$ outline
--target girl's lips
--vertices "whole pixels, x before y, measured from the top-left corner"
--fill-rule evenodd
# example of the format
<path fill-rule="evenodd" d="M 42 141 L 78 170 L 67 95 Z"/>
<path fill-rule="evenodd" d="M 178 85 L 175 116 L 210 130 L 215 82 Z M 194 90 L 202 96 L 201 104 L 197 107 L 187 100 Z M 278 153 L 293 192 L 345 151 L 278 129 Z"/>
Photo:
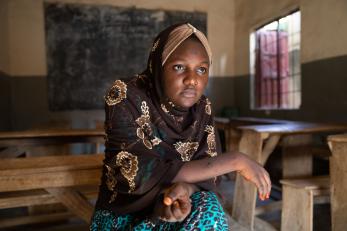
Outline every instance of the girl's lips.
<path fill-rule="evenodd" d="M 187 90 L 183 90 L 181 94 L 181 95 L 185 97 L 190 98 L 196 97 L 197 93 L 195 89 L 185 89 Z"/>

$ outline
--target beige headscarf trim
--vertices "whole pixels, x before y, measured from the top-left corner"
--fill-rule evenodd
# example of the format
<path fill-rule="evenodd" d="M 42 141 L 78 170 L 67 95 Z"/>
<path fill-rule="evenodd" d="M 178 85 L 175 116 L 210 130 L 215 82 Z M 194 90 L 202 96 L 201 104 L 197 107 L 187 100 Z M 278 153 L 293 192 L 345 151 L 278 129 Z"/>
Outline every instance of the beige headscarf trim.
<path fill-rule="evenodd" d="M 211 49 L 208 43 L 208 41 L 204 34 L 193 26 L 191 24 L 187 23 L 180 26 L 174 29 L 169 35 L 167 42 L 164 47 L 162 55 L 162 66 L 163 66 L 169 57 L 176 48 L 185 40 L 190 36 L 193 34 L 198 38 L 203 45 L 208 55 L 210 66 L 212 63 L 212 54 Z"/>

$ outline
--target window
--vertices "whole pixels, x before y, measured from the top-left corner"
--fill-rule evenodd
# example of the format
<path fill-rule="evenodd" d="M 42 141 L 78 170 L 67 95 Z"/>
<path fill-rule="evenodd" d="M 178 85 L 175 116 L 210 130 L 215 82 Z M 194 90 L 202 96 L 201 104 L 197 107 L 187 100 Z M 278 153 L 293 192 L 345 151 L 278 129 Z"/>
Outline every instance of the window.
<path fill-rule="evenodd" d="M 300 107 L 301 101 L 301 78 L 300 55 L 300 12 L 297 11 L 272 22 L 262 27 L 251 33 L 250 38 L 251 92 L 251 107 L 254 109 L 296 109 Z"/>

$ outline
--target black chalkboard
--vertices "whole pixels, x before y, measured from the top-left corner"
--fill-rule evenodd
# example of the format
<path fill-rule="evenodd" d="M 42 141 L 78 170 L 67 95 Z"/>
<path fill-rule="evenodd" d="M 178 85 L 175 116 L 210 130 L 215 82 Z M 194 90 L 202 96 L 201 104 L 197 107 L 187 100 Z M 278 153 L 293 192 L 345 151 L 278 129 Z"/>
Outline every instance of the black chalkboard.
<path fill-rule="evenodd" d="M 175 11 L 151 10 L 100 5 L 67 4 L 55 3 L 45 3 L 45 21 L 48 76 L 47 75 L 49 107 L 51 111 L 82 109 L 102 109 L 104 105 L 103 96 L 114 80 L 128 78 L 143 71 L 146 65 L 148 52 L 155 36 L 169 25 L 181 22 L 189 22 L 202 31 L 206 33 L 206 23 L 207 17 L 206 13 Z"/>

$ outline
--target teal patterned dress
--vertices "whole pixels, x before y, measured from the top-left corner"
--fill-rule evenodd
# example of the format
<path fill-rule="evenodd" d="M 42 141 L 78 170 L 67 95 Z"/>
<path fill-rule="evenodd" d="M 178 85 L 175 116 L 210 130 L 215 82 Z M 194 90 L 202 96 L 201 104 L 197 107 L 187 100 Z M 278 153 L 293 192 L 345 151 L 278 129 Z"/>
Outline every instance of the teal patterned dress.
<path fill-rule="evenodd" d="M 105 210 L 99 210 L 95 211 L 90 228 L 91 231 L 110 231 L 115 230 L 124 231 L 128 231 L 132 230 L 137 231 L 162 231 L 166 230 L 175 231 L 205 230 L 228 231 L 228 222 L 224 211 L 216 196 L 213 192 L 203 191 L 195 192 L 191 197 L 192 201 L 192 210 L 191 212 L 184 221 L 174 223 L 159 221 L 155 223 L 148 219 L 144 219 L 139 221 L 136 221 L 135 217 L 131 215 L 115 216 L 112 212 Z"/>

